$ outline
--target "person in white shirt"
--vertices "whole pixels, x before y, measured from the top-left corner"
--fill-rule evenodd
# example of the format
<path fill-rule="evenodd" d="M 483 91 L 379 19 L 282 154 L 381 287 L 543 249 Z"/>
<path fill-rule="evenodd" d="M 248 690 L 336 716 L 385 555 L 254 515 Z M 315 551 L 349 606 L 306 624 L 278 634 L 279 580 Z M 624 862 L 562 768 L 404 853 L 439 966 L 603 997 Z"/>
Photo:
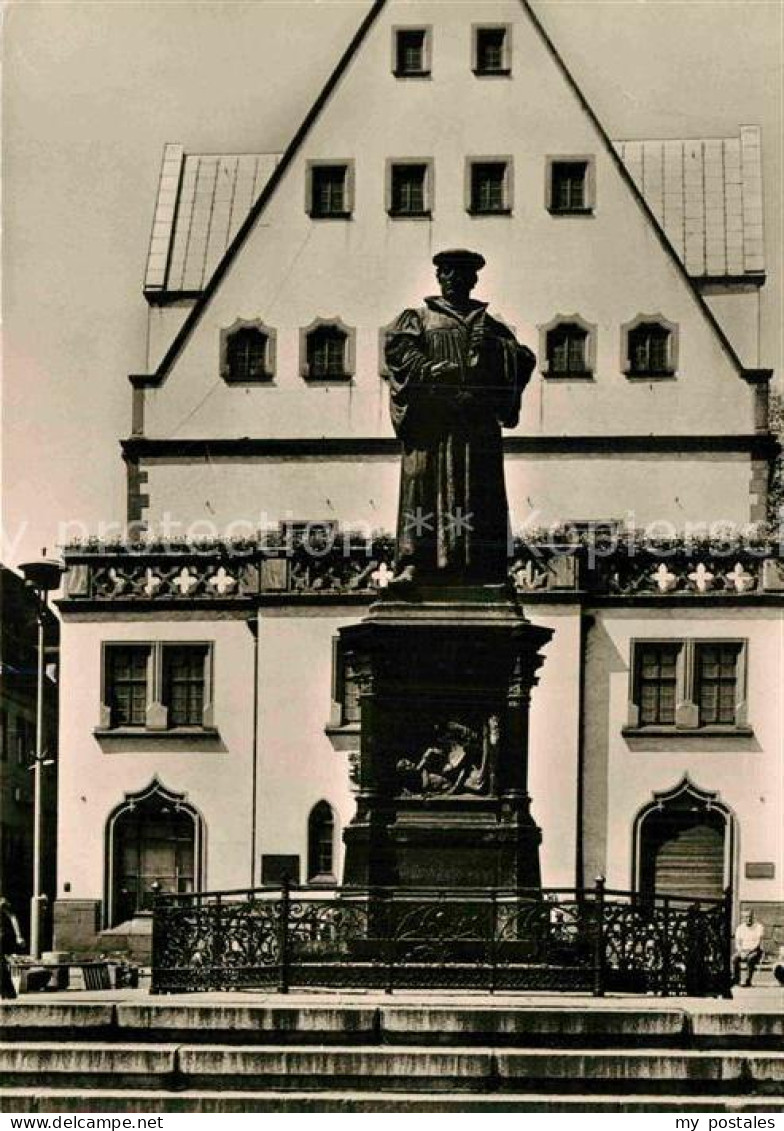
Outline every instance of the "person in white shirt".
<path fill-rule="evenodd" d="M 737 926 L 734 937 L 735 945 L 735 951 L 733 959 L 733 984 L 740 984 L 741 963 L 745 963 L 747 972 L 745 986 L 751 986 L 753 974 L 763 956 L 762 943 L 764 932 L 763 924 L 756 922 L 753 911 L 749 910 L 742 921 Z"/>

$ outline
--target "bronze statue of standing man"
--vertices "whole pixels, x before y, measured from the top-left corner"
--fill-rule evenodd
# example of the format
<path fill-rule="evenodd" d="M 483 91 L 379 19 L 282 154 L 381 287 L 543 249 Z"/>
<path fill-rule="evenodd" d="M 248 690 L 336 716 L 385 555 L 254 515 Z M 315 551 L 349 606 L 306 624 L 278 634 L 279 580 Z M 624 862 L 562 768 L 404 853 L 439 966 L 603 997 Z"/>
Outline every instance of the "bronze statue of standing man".
<path fill-rule="evenodd" d="M 397 571 L 393 584 L 457 582 L 487 584 L 502 582 L 506 577 L 509 521 L 503 470 L 502 427 L 513 428 L 518 422 L 522 394 L 536 362 L 532 352 L 517 342 L 511 331 L 487 313 L 487 304 L 470 298 L 485 258 L 469 250 L 446 250 L 433 257 L 441 295 L 425 298 L 423 307 L 404 310 L 387 336 L 386 359 L 390 375 L 391 418 L 403 446 L 397 540 Z"/>

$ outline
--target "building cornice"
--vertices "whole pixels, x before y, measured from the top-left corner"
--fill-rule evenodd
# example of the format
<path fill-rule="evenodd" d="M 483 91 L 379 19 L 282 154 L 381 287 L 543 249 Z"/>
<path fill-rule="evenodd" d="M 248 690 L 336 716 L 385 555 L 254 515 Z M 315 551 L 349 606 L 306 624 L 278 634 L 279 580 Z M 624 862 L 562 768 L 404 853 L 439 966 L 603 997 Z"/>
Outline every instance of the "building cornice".
<path fill-rule="evenodd" d="M 331 458 L 389 456 L 399 456 L 401 442 L 393 436 L 255 438 L 251 437 L 221 438 L 158 438 L 135 435 L 120 441 L 123 455 L 128 461 L 201 459 L 292 458 Z M 628 454 L 671 453 L 685 454 L 718 453 L 748 454 L 755 458 L 767 458 L 778 450 L 775 438 L 768 432 L 755 433 L 684 435 L 601 435 L 505 436 L 503 449 L 507 455 L 563 454 L 568 455 L 605 455 L 609 457 Z M 745 370 L 746 379 L 754 385 L 769 380 L 770 370 Z"/>

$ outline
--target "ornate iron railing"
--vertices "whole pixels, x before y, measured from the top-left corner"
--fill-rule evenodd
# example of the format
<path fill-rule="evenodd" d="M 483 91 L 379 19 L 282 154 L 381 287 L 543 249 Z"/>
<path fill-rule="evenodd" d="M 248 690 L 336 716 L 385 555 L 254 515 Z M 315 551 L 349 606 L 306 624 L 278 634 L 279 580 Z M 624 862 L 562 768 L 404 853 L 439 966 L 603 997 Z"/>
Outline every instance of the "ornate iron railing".
<path fill-rule="evenodd" d="M 608 890 L 600 881 L 591 889 L 417 891 L 283 888 L 158 896 L 153 918 L 152 993 L 261 987 L 285 993 L 296 987 L 425 988 L 590 991 L 599 997 L 607 991 L 730 996 L 731 898 L 692 900 Z"/>

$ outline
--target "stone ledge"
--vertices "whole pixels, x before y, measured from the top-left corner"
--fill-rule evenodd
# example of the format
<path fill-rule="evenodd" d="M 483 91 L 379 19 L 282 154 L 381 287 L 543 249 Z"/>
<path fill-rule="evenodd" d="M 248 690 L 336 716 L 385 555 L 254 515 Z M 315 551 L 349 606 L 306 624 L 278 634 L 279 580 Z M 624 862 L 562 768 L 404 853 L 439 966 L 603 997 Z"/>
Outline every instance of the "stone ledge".
<path fill-rule="evenodd" d="M 325 1090 L 321 1092 L 293 1090 L 285 1093 L 271 1091 L 241 1092 L 230 1090 L 194 1090 L 187 1093 L 154 1090 L 15 1088 L 2 1088 L 0 1092 L 0 1104 L 4 1113 L 181 1113 L 229 1114 L 234 1113 L 410 1113 L 467 1112 L 508 1113 L 605 1112 L 648 1113 L 664 1112 L 747 1113 L 782 1112 L 784 1097 L 755 1097 L 732 1095 L 707 1095 L 695 1091 L 685 1095 L 639 1093 L 633 1096 L 618 1094 L 549 1096 L 521 1093 L 514 1095 L 431 1092 L 427 1093 Z"/>

